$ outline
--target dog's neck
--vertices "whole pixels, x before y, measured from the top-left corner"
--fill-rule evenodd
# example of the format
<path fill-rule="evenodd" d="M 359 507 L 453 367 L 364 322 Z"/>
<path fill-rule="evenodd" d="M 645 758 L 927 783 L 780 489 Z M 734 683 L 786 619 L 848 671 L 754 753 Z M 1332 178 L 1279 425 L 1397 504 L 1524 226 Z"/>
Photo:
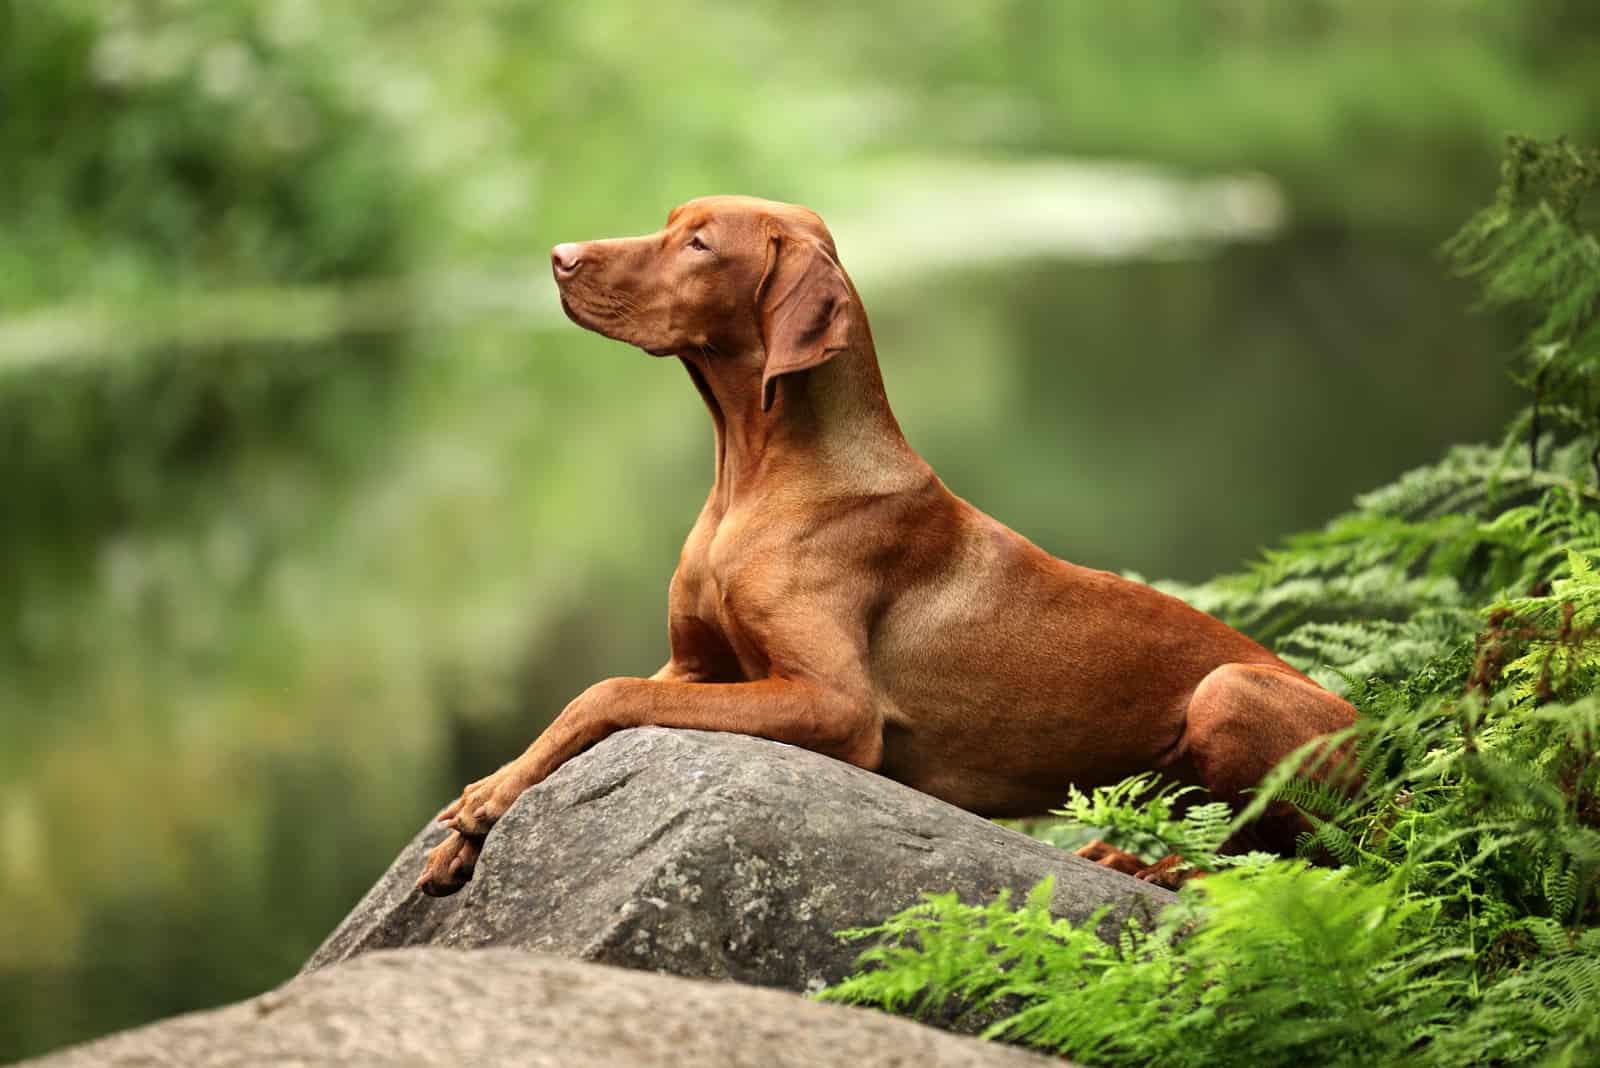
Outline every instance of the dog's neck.
<path fill-rule="evenodd" d="M 772 409 L 763 412 L 761 353 L 741 358 L 695 352 L 679 354 L 711 414 L 716 436 L 716 474 L 711 497 L 723 513 L 739 500 L 762 493 L 768 484 L 818 482 L 835 494 L 883 494 L 924 486 L 932 472 L 906 441 L 890 408 L 869 334 L 816 368 L 786 375 L 779 379 Z"/>

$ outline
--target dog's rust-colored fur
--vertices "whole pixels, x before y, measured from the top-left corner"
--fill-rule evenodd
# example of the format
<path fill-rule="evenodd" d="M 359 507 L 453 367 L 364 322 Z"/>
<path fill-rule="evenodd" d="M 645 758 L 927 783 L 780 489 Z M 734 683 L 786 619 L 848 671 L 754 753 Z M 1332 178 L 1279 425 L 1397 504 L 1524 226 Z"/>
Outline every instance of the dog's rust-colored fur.
<path fill-rule="evenodd" d="M 418 885 L 431 894 L 453 893 L 469 878 L 483 838 L 518 796 L 585 748 L 618 729 L 646 725 L 738 732 L 795 744 L 856 764 L 980 814 L 1024 817 L 1061 804 L 1070 784 L 1086 789 L 1150 769 L 1233 801 L 1301 743 L 1351 724 L 1353 708 L 1225 624 L 1149 587 L 1057 559 L 950 492 L 904 439 L 887 401 L 865 312 L 820 218 L 805 208 L 742 197 L 709 197 L 683 204 L 655 235 L 557 246 L 552 255 L 563 307 L 576 324 L 650 352 L 680 357 L 712 414 L 717 468 L 710 494 L 682 552 L 669 594 L 670 659 L 652 678 L 608 678 L 578 696 L 521 756 L 469 787 L 439 817 L 454 830 L 430 855 Z M 1280 814 L 1258 825 L 1258 842 L 1288 849 L 1297 822 Z"/>

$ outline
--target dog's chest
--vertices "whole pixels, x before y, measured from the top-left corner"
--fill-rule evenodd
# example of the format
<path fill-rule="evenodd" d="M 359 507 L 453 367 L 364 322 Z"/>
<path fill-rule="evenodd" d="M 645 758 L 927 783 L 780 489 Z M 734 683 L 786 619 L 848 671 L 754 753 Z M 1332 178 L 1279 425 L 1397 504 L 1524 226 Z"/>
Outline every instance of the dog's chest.
<path fill-rule="evenodd" d="M 763 550 L 759 537 L 759 524 L 751 522 L 744 511 L 735 511 L 723 517 L 706 531 L 692 565 L 699 577 L 700 592 L 697 607 L 704 618 L 717 621 L 734 640 L 743 628 L 740 615 L 750 607 L 748 595 L 754 585 L 758 587 L 763 561 L 771 564 L 771 554 Z"/>
<path fill-rule="evenodd" d="M 719 519 L 703 516 L 685 544 L 673 583 L 671 613 L 676 618 L 693 618 L 700 627 L 708 628 L 737 658 L 746 671 L 763 671 L 767 660 L 759 639 L 759 606 L 749 594 L 760 587 L 761 561 L 772 555 L 760 547 L 751 527 L 737 514 Z"/>

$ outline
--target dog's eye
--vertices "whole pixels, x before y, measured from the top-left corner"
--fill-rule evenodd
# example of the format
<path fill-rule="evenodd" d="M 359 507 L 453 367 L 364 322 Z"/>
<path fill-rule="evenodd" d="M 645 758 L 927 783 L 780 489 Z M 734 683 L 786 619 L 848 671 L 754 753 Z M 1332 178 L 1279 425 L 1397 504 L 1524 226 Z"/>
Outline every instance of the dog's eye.
<path fill-rule="evenodd" d="M 709 247 L 702 241 L 698 235 L 694 235 L 690 240 L 687 247 L 698 251 L 709 252 Z"/>

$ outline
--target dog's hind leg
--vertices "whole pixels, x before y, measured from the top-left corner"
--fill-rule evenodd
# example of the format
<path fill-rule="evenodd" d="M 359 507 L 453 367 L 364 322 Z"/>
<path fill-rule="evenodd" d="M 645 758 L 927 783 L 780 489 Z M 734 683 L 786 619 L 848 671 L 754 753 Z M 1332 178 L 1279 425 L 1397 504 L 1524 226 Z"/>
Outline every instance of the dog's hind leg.
<path fill-rule="evenodd" d="M 1245 792 L 1258 785 L 1282 759 L 1316 738 L 1342 730 L 1355 722 L 1356 712 L 1348 702 L 1289 669 L 1272 665 L 1235 663 L 1216 668 L 1203 679 L 1189 700 L 1185 732 L 1171 775 L 1205 788 L 1214 799 L 1227 801 L 1237 809 L 1246 803 Z M 1310 828 L 1305 818 L 1287 804 L 1274 804 L 1229 847 L 1258 846 L 1287 856 L 1294 851 L 1295 839 Z M 1307 764 L 1308 776 L 1320 781 L 1353 785 L 1353 771 L 1346 766 L 1347 746 L 1334 754 L 1318 753 Z"/>
<path fill-rule="evenodd" d="M 1189 699 L 1184 736 L 1163 772 L 1175 780 L 1203 787 L 1213 799 L 1227 801 L 1237 812 L 1247 801 L 1246 792 L 1260 783 L 1279 761 L 1306 743 L 1352 725 L 1356 712 L 1347 702 L 1290 670 L 1273 665 L 1235 663 L 1216 668 L 1204 678 Z M 1274 803 L 1256 821 L 1223 844 L 1222 853 L 1259 848 L 1285 855 L 1293 854 L 1297 837 L 1312 828 L 1303 816 L 1286 803 Z M 1077 851 L 1079 856 L 1174 889 L 1192 873 L 1175 854 L 1146 867 L 1132 855 L 1097 840 Z M 1337 784 L 1347 772 L 1343 762 L 1348 753 L 1342 751 L 1313 757 L 1308 768 L 1309 777 Z"/>

